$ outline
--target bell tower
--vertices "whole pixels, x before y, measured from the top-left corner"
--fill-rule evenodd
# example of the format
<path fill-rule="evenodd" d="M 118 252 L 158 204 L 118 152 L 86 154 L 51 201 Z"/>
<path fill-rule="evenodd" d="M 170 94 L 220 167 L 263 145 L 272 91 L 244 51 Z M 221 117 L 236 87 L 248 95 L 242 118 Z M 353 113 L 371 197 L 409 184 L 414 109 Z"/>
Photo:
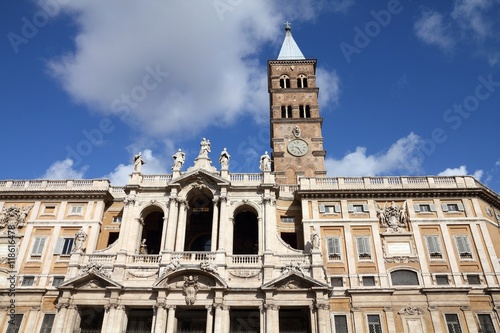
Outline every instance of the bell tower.
<path fill-rule="evenodd" d="M 305 58 L 292 36 L 290 24 L 286 22 L 285 27 L 285 38 L 277 60 L 268 60 L 268 83 L 270 98 L 270 113 L 271 141 L 273 170 L 278 184 L 296 184 L 299 176 L 312 177 L 324 177 L 326 173 L 324 162 L 326 153 L 323 147 L 322 124 L 323 119 L 319 115 L 318 97 L 319 89 L 316 85 L 316 60 Z"/>

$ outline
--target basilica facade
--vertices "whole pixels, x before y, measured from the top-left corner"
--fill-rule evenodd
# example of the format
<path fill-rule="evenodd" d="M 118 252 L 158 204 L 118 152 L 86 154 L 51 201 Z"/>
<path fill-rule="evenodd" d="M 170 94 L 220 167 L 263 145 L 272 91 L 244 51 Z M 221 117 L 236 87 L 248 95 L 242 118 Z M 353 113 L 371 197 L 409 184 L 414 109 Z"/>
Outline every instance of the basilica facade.
<path fill-rule="evenodd" d="M 321 118 L 318 103 L 319 89 L 316 85 L 316 60 L 304 58 L 287 25 L 285 38 L 278 59 L 267 62 L 270 100 L 271 153 L 264 152 L 259 161 L 261 173 L 232 173 L 229 153 L 225 150 L 213 157 L 208 139 L 201 140 L 199 154 L 192 165 L 185 165 L 185 155 L 180 149 L 173 157 L 172 174 L 150 175 L 142 173 L 143 158 L 139 153 L 135 157 L 128 184 L 122 187 L 113 186 L 108 180 L 0 180 L 0 332 L 81 333 L 203 332 L 330 333 L 500 333 L 500 196 L 471 176 L 438 177 L 328 177 L 325 168 Z"/>

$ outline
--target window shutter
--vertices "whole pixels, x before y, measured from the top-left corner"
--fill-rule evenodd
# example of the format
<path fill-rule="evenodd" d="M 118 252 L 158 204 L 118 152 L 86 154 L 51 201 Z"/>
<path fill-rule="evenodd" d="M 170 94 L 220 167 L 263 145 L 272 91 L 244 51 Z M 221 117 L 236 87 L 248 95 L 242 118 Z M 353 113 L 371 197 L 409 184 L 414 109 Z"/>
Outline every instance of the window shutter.
<path fill-rule="evenodd" d="M 436 212 L 436 208 L 434 204 L 430 204 L 430 209 L 432 212 Z"/>
<path fill-rule="evenodd" d="M 459 253 L 471 253 L 470 247 L 468 243 L 468 239 L 467 236 L 456 236 L 456 240 L 457 246 Z"/>
<path fill-rule="evenodd" d="M 340 250 L 340 239 L 336 237 L 336 238 L 332 239 L 335 241 L 333 241 L 334 249 L 334 253 L 340 255 L 341 251 Z"/>
<path fill-rule="evenodd" d="M 325 206 L 324 205 L 320 205 L 319 208 L 319 212 L 321 213 L 325 213 Z"/>
<path fill-rule="evenodd" d="M 341 211 L 341 206 L 339 205 L 335 205 L 334 208 L 336 213 L 340 213 Z"/>
<path fill-rule="evenodd" d="M 462 203 L 458 203 L 458 210 L 460 211 L 464 211 L 464 205 Z"/>
<path fill-rule="evenodd" d="M 39 237 L 35 239 L 35 242 L 32 251 L 31 255 L 41 255 L 43 251 L 44 246 L 46 239 L 45 237 Z"/>
<path fill-rule="evenodd" d="M 441 206 L 443 211 L 446 212 L 448 211 L 448 205 L 446 204 L 442 204 Z"/>
<path fill-rule="evenodd" d="M 327 238 L 328 255 L 331 255 L 335 253 L 334 250 L 335 246 L 334 245 L 335 238 Z"/>
<path fill-rule="evenodd" d="M 426 239 L 429 253 L 441 253 L 438 236 L 434 236 L 434 235 L 432 236 L 427 236 Z"/>
<path fill-rule="evenodd" d="M 369 210 L 368 204 L 363 204 L 363 212 L 368 212 Z"/>
<path fill-rule="evenodd" d="M 368 241 L 368 237 L 358 237 L 357 239 L 358 255 L 361 254 L 370 254 L 370 251 Z"/>
<path fill-rule="evenodd" d="M 354 210 L 354 209 L 353 205 L 349 204 L 351 205 L 348 205 L 348 212 L 353 212 Z"/>
<path fill-rule="evenodd" d="M 420 212 L 420 205 L 418 204 L 414 204 L 414 208 L 415 212 Z"/>
<path fill-rule="evenodd" d="M 62 248 L 64 244 L 64 238 L 58 238 L 54 252 L 54 254 L 61 254 Z"/>

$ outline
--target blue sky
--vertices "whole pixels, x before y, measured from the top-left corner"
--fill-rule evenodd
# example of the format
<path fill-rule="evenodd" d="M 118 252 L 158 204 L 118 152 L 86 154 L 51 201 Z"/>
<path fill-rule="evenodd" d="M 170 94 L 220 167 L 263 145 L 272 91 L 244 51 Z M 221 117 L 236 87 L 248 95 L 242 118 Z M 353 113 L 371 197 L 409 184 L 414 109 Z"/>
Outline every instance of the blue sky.
<path fill-rule="evenodd" d="M 200 141 L 204 136 L 211 141 L 213 164 L 218 167 L 218 154 L 226 147 L 231 155 L 230 172 L 258 172 L 258 159 L 269 147 L 269 99 L 267 91 L 267 60 L 276 59 L 284 37 L 284 21 L 291 21 L 293 36 L 305 57 L 318 59 L 318 79 L 323 130 L 329 176 L 448 175 L 473 175 L 498 193 L 500 189 L 500 108 L 500 0 L 415 1 L 305 0 L 215 0 L 165 1 L 19 0 L 0 4 L 2 46 L 0 50 L 2 113 L 1 150 L 5 159 L 0 170 L 0 179 L 68 178 L 111 178 L 113 185 L 123 185 L 132 169 L 132 156 L 141 151 L 146 161 L 145 174 L 170 173 L 173 153 L 179 148 L 187 153 L 186 170 L 198 154 Z"/>

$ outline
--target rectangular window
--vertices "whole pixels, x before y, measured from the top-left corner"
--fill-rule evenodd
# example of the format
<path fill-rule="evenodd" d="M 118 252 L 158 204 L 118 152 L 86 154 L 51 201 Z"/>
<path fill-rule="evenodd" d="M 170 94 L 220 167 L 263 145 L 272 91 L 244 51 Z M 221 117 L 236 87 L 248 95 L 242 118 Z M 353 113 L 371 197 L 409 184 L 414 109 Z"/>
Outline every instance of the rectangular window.
<path fill-rule="evenodd" d="M 363 213 L 368 211 L 368 205 L 364 204 L 351 204 L 353 205 L 348 205 L 348 212 L 353 213 Z"/>
<path fill-rule="evenodd" d="M 362 236 L 360 237 L 356 237 L 357 248 L 358 254 L 358 259 L 361 260 L 370 260 L 371 258 L 371 253 L 369 236 Z"/>
<path fill-rule="evenodd" d="M 33 286 L 34 282 L 34 276 L 24 276 L 22 282 L 22 286 Z"/>
<path fill-rule="evenodd" d="M 332 287 L 341 287 L 345 286 L 343 284 L 343 278 L 341 277 L 331 277 L 331 281 Z"/>
<path fill-rule="evenodd" d="M 362 280 L 363 286 L 375 286 L 375 278 L 372 276 L 365 276 L 361 278 L 363 279 Z"/>
<path fill-rule="evenodd" d="M 71 254 L 71 252 L 73 248 L 74 243 L 74 239 L 72 238 L 59 238 L 57 242 L 54 254 L 67 255 Z"/>
<path fill-rule="evenodd" d="M 464 236 L 456 236 L 454 237 L 458 252 L 459 252 L 460 259 L 473 259 L 472 254 L 471 248 L 469 242 L 468 236 L 466 235 L 462 235 Z"/>
<path fill-rule="evenodd" d="M 341 208 L 340 205 L 320 205 L 319 208 L 319 212 L 328 214 L 339 213 L 341 212 Z"/>
<path fill-rule="evenodd" d="M 481 283 L 481 281 L 479 275 L 474 274 L 470 274 L 468 275 L 467 276 L 467 280 L 469 285 L 480 285 Z"/>
<path fill-rule="evenodd" d="M 430 204 L 415 204 L 414 207 L 415 212 L 420 213 L 427 213 L 434 212 L 436 211 L 435 206 L 436 205 Z"/>
<path fill-rule="evenodd" d="M 447 275 L 436 275 L 436 284 L 439 285 L 449 285 L 449 280 Z"/>
<path fill-rule="evenodd" d="M 448 332 L 451 333 L 462 333 L 461 327 L 459 322 L 458 315 L 456 314 L 445 314 L 446 323 L 447 323 Z"/>
<path fill-rule="evenodd" d="M 482 333 L 496 333 L 495 327 L 494 327 L 492 319 L 490 315 L 488 314 L 478 314 L 478 319 L 481 330 Z"/>
<path fill-rule="evenodd" d="M 382 329 L 379 315 L 369 315 L 367 316 L 368 324 L 368 332 L 371 333 L 382 333 Z"/>
<path fill-rule="evenodd" d="M 281 216 L 280 218 L 281 222 L 286 223 L 294 223 L 295 221 L 295 217 L 293 216 Z"/>
<path fill-rule="evenodd" d="M 464 211 L 464 207 L 462 203 L 450 203 L 446 204 L 442 204 L 442 210 L 445 212 L 459 212 Z"/>
<path fill-rule="evenodd" d="M 339 261 L 343 258 L 341 258 L 341 254 L 340 237 L 328 237 L 326 240 L 327 244 L 328 258 L 328 260 L 333 261 Z"/>
<path fill-rule="evenodd" d="M 7 333 L 19 333 L 20 331 L 21 324 L 23 319 L 23 314 L 16 314 L 15 313 L 14 318 L 10 317 L 8 322 L 8 326 L 6 332 Z"/>
<path fill-rule="evenodd" d="M 56 207 L 55 205 L 45 205 L 44 207 L 43 214 L 46 215 L 55 215 Z"/>
<path fill-rule="evenodd" d="M 44 245 L 46 241 L 46 237 L 36 237 L 34 240 L 33 247 L 31 252 L 31 256 L 34 257 L 40 257 L 43 253 Z"/>
<path fill-rule="evenodd" d="M 51 333 L 53 327 L 53 323 L 55 318 L 55 314 L 45 314 L 43 320 L 40 331 L 40 333 Z"/>
<path fill-rule="evenodd" d="M 437 235 L 428 235 L 426 236 L 425 236 L 427 247 L 430 259 L 441 259 L 443 258 L 440 244 L 439 236 Z"/>
<path fill-rule="evenodd" d="M 347 316 L 345 315 L 334 315 L 334 323 L 335 333 L 348 333 L 348 329 Z"/>
<path fill-rule="evenodd" d="M 53 278 L 52 286 L 56 287 L 63 283 L 65 278 L 64 276 L 57 276 Z"/>
<path fill-rule="evenodd" d="M 82 216 L 83 214 L 83 205 L 71 205 L 71 206 L 70 210 L 69 215 L 77 215 Z"/>
<path fill-rule="evenodd" d="M 114 216 L 112 220 L 112 223 L 121 223 L 122 219 L 122 216 L 120 215 L 118 216 Z"/>

